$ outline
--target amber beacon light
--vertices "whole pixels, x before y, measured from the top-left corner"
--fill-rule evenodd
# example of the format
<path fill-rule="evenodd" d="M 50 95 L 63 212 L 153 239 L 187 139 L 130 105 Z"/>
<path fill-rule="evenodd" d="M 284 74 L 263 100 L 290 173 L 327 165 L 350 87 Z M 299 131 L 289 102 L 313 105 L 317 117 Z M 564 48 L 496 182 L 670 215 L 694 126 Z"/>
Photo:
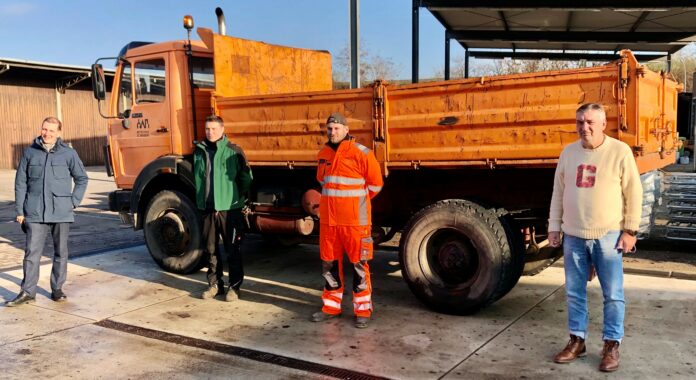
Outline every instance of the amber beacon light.
<path fill-rule="evenodd" d="M 190 15 L 185 15 L 183 19 L 183 25 L 186 30 L 190 31 L 193 29 L 194 25 L 193 17 Z"/>

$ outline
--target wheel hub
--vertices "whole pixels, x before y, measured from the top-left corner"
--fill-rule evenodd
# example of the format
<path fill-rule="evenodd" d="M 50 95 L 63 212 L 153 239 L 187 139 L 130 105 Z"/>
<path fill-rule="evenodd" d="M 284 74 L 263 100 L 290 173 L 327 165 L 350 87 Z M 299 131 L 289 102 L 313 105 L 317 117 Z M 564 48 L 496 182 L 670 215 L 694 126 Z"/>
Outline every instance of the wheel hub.
<path fill-rule="evenodd" d="M 452 273 L 457 273 L 467 268 L 470 261 L 468 249 L 461 243 L 456 241 L 451 241 L 442 245 L 437 255 L 440 266 L 445 272 Z"/>
<path fill-rule="evenodd" d="M 168 256 L 180 256 L 185 250 L 189 239 L 187 229 L 185 225 L 185 221 L 176 212 L 168 212 L 157 219 L 157 226 L 159 243 Z"/>
<path fill-rule="evenodd" d="M 427 247 L 430 265 L 437 280 L 442 282 L 450 286 L 459 286 L 470 281 L 475 275 L 479 266 L 477 250 L 466 236 L 456 231 L 448 229 L 443 229 L 431 236 Z"/>

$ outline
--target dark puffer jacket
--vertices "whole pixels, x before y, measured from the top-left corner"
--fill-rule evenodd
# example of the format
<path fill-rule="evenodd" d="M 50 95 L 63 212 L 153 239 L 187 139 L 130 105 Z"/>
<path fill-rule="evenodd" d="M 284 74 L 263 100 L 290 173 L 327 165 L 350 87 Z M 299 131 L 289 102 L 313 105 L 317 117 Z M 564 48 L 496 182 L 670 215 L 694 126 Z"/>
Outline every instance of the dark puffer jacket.
<path fill-rule="evenodd" d="M 79 205 L 85 193 L 88 179 L 85 169 L 75 150 L 70 147 L 59 138 L 54 147 L 48 152 L 42 145 L 40 137 L 37 137 L 31 146 L 25 150 L 16 173 L 15 184 L 15 192 L 16 214 L 25 216 L 25 221 L 35 223 L 51 223 L 74 222 L 73 209 Z M 73 189 L 73 179 L 75 184 Z"/>

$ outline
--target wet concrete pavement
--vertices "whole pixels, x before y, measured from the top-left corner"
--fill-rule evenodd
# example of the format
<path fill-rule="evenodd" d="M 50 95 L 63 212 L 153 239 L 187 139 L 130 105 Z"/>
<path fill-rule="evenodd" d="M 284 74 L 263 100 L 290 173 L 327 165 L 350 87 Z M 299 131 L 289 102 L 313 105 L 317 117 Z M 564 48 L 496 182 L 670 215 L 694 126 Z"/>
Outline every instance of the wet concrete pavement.
<path fill-rule="evenodd" d="M 321 324 L 309 322 L 307 317 L 320 307 L 320 280 L 316 246 L 302 246 L 290 249 L 272 248 L 260 241 L 250 240 L 245 248 L 246 277 L 240 302 L 197 299 L 198 293 L 205 288 L 204 271 L 186 277 L 160 271 L 143 247 L 71 259 L 66 287 L 69 302 L 55 303 L 48 298 L 48 266 L 44 265 L 39 286 L 43 289 L 34 304 L 16 308 L 0 308 L 0 350 L 3 354 L 0 373 L 11 378 L 39 377 L 120 378 L 308 378 L 322 376 L 351 378 L 373 376 L 403 379 L 466 378 L 603 378 L 597 369 L 601 347 L 601 293 L 596 279 L 590 284 L 591 326 L 587 357 L 568 365 L 553 364 L 549 359 L 567 342 L 562 270 L 552 267 L 534 277 L 523 277 L 515 289 L 502 299 L 474 316 L 452 316 L 435 313 L 422 306 L 411 294 L 401 278 L 396 254 L 388 251 L 377 251 L 373 265 L 375 317 L 368 329 L 354 329 L 349 310 L 340 318 Z M 693 378 L 696 374 L 696 361 L 692 348 L 696 342 L 696 287 L 695 281 L 626 275 L 627 316 L 626 335 L 622 349 L 622 366 L 618 378 Z M 0 298 L 7 299 L 17 292 L 22 270 L 0 272 Z"/>

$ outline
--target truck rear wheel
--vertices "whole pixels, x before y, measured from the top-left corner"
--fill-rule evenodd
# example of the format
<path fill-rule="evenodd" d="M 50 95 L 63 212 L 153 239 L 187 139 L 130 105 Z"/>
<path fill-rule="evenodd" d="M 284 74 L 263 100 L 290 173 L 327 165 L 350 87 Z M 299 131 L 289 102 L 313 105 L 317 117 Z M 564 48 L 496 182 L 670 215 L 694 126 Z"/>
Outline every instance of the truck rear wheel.
<path fill-rule="evenodd" d="M 522 260 L 514 258 L 509 239 L 506 233 L 506 227 L 495 212 L 468 201 L 460 200 L 444 200 L 423 209 L 411 218 L 401 237 L 399 255 L 403 275 L 411 291 L 425 304 L 438 311 L 455 314 L 470 314 L 504 296 L 518 280 L 521 273 Z"/>
<path fill-rule="evenodd" d="M 165 270 L 170 272 L 186 274 L 199 270 L 204 262 L 203 257 L 202 232 L 202 222 L 193 202 L 185 195 L 177 191 L 165 190 L 158 193 L 151 199 L 145 211 L 144 228 L 144 233 L 147 246 L 151 255 L 157 264 Z"/>

